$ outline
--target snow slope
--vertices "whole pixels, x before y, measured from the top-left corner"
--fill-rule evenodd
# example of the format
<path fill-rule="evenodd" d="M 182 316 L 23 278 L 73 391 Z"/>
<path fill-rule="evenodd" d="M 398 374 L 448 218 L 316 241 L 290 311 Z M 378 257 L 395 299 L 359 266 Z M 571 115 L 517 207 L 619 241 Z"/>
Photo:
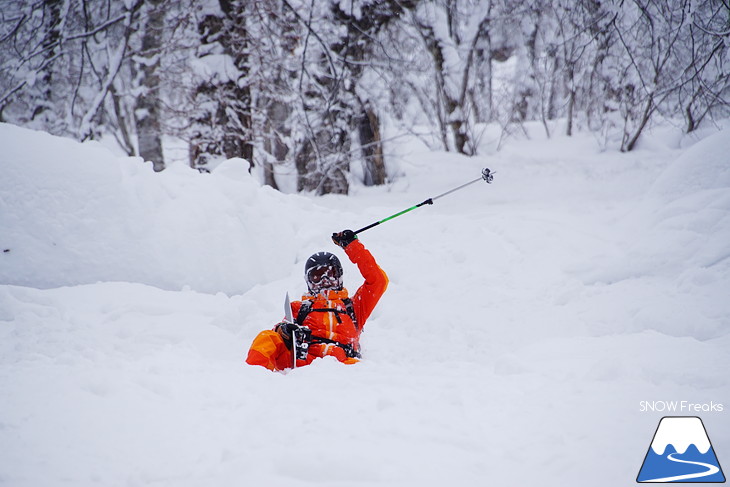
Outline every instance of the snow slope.
<path fill-rule="evenodd" d="M 683 148 L 659 137 L 632 154 L 600 152 L 591 136 L 526 141 L 488 157 L 468 159 L 429 151 L 413 140 L 389 148 L 400 176 L 385 188 L 354 188 L 352 197 L 284 195 L 258 185 L 234 159 L 205 176 L 177 165 L 158 175 L 136 158 L 118 158 L 96 144 L 80 144 L 0 123 L 0 411 L 0 486 L 43 486 L 378 485 L 568 485 L 613 486 L 633 483 L 662 412 L 640 412 L 640 401 L 686 400 L 692 403 L 723 403 L 725 411 L 700 413 L 722 464 L 730 449 L 729 420 L 730 225 L 729 134 L 727 130 Z M 365 360 L 351 367 L 327 359 L 284 375 L 243 364 L 251 339 L 282 317 L 284 293 L 301 294 L 304 259 L 322 248 L 346 257 L 328 241 L 332 231 L 363 226 L 477 177 L 482 166 L 498 171 L 493 185 L 475 185 L 360 235 L 391 278 L 391 286 L 369 321 L 362 342 Z M 356 269 L 347 262 L 345 280 L 352 291 L 360 284 Z"/>

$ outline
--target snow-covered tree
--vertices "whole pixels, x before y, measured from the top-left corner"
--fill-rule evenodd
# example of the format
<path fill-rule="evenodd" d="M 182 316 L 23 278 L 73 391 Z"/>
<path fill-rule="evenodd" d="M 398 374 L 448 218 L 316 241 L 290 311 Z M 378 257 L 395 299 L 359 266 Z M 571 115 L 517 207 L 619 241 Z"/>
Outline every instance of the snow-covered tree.
<path fill-rule="evenodd" d="M 192 101 L 194 109 L 191 139 L 191 165 L 205 171 L 211 159 L 241 157 L 253 165 L 252 99 L 250 81 L 249 46 L 251 42 L 248 23 L 252 6 L 244 1 L 232 1 L 220 0 L 218 9 L 208 6 L 201 16 L 198 26 L 200 41 L 197 56 L 196 70 L 199 74 Z"/>
<path fill-rule="evenodd" d="M 296 20 L 301 33 L 294 52 L 297 57 L 297 70 L 288 72 L 296 79 L 295 102 L 292 107 L 290 136 L 291 153 L 298 175 L 298 190 L 320 193 L 347 193 L 349 186 L 348 179 L 352 162 L 361 158 L 356 155 L 359 146 L 364 165 L 365 184 L 382 184 L 385 179 L 385 165 L 377 103 L 371 99 L 370 92 L 362 83 L 368 72 L 381 30 L 390 23 L 398 20 L 405 11 L 412 7 L 412 2 L 393 0 L 374 2 L 364 0 L 311 2 L 289 0 L 282 2 Z"/>
<path fill-rule="evenodd" d="M 684 34 L 680 45 L 681 55 L 685 61 L 678 89 L 670 113 L 679 112 L 685 116 L 686 132 L 691 132 L 697 128 L 707 116 L 714 114 L 719 117 L 727 116 L 730 111 L 730 64 L 728 60 L 728 50 L 730 46 L 730 5 L 726 2 L 712 2 L 707 1 L 691 3 L 688 7 L 690 24 L 684 29 Z"/>
<path fill-rule="evenodd" d="M 426 95 L 433 107 L 431 111 L 438 121 L 442 142 L 445 148 L 465 154 L 474 154 L 476 149 L 471 132 L 476 118 L 487 119 L 492 118 L 491 67 L 491 45 L 490 30 L 493 24 L 493 9 L 492 0 L 471 1 L 459 0 L 433 0 L 421 2 L 410 17 L 411 25 L 429 58 L 428 63 L 431 79 L 432 91 Z M 483 107 L 479 111 L 472 103 L 486 98 L 487 116 Z M 487 80 L 482 77 L 486 72 Z"/>
<path fill-rule="evenodd" d="M 564 120 L 568 136 L 579 126 L 600 134 L 623 150 L 632 150 L 646 127 L 657 117 L 682 119 L 688 132 L 730 111 L 730 68 L 727 62 L 730 16 L 727 1 L 706 0 L 547 0 L 193 0 L 184 4 L 170 0 L 49 0 L 42 2 L 5 0 L 0 11 L 0 119 L 81 140 L 112 136 L 126 153 L 141 156 L 159 170 L 165 167 L 163 144 L 167 134 L 189 141 L 191 165 L 204 172 L 213 169 L 215 160 L 242 157 L 271 186 L 280 187 L 277 175 L 295 174 L 297 190 L 318 193 L 347 193 L 354 172 L 363 175 L 363 184 L 383 184 L 387 173 L 384 124 L 393 121 L 440 148 L 468 155 L 477 154 L 483 123 L 500 123 L 506 137 L 529 121 L 541 121 L 549 136 L 559 120 Z"/>
<path fill-rule="evenodd" d="M 726 106 L 726 100 L 719 103 L 712 98 L 727 88 L 728 70 L 722 59 L 727 51 L 726 40 L 730 38 L 728 27 L 728 16 L 730 12 L 727 5 L 718 5 L 714 2 L 699 2 L 688 0 L 665 2 L 650 2 L 635 0 L 627 3 L 615 20 L 616 34 L 626 58 L 622 71 L 625 82 L 621 89 L 620 106 L 624 125 L 621 146 L 621 150 L 632 150 L 646 126 L 655 114 L 659 112 L 666 116 L 677 115 L 682 106 L 687 117 L 688 130 L 695 127 L 695 113 L 708 113 L 699 106 L 712 107 L 722 104 Z"/>
<path fill-rule="evenodd" d="M 161 135 L 159 105 L 159 48 L 162 42 L 164 7 L 172 3 L 168 0 L 154 0 L 127 2 L 106 2 L 89 0 L 82 2 L 54 1 L 36 3 L 14 2 L 3 13 L 3 27 L 9 30 L 1 37 L 3 74 L 0 108 L 6 120 L 43 129 L 55 134 L 71 136 L 81 140 L 112 134 L 128 154 L 139 154 L 154 162 L 157 169 L 162 167 Z M 139 144 L 133 138 L 139 136 Z"/>
<path fill-rule="evenodd" d="M 161 97 L 160 66 L 161 48 L 164 41 L 165 21 L 165 6 L 166 0 L 148 0 L 142 16 L 144 20 L 143 33 L 140 48 L 135 58 L 136 62 L 137 82 L 139 89 L 136 99 L 134 115 L 138 139 L 139 155 L 146 160 L 152 161 L 154 169 L 158 171 L 164 169 L 164 159 L 162 147 Z"/>

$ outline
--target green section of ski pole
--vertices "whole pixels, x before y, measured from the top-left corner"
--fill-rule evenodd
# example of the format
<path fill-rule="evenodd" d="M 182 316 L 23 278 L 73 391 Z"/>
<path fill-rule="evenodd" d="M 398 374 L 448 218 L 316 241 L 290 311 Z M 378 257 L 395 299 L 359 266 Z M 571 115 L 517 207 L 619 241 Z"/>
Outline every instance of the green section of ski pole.
<path fill-rule="evenodd" d="M 483 168 L 481 177 L 480 177 L 459 186 L 435 197 L 426 200 L 420 203 L 367 226 L 353 232 L 356 235 L 380 224 L 388 221 L 422 206 L 427 204 L 432 205 L 435 200 L 442 197 L 462 189 L 481 180 L 483 180 L 489 184 L 493 179 L 493 173 L 487 168 Z"/>
<path fill-rule="evenodd" d="M 379 221 L 362 228 L 354 232 L 356 235 L 362 232 L 380 224 L 388 221 L 409 212 L 422 206 L 426 204 L 434 204 L 431 198 L 416 205 L 385 218 Z"/>

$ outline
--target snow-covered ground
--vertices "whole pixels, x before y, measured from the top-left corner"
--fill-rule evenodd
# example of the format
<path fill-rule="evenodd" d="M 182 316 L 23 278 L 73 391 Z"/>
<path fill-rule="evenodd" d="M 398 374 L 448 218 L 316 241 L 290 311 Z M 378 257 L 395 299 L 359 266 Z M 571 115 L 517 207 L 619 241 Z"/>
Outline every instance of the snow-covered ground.
<path fill-rule="evenodd" d="M 633 484 L 662 415 L 700 415 L 722 465 L 730 462 L 730 130 L 695 141 L 668 130 L 655 134 L 633 153 L 601 152 L 592 136 L 525 141 L 488 156 L 471 159 L 429 151 L 413 140 L 388 147 L 400 175 L 386 188 L 355 187 L 352 196 L 310 197 L 277 193 L 254 182 L 240 161 L 228 161 L 206 176 L 175 164 L 159 175 L 137 158 L 119 158 L 98 144 L 82 144 L 0 123 L 0 485 L 27 487 L 71 485 L 135 486 L 480 485 L 616 486 Z M 364 361 L 349 367 L 328 359 L 283 375 L 243 364 L 252 337 L 282 318 L 284 294 L 300 295 L 304 260 L 315 251 L 326 249 L 346 258 L 328 239 L 332 232 L 366 225 L 477 177 L 483 165 L 497 171 L 493 185 L 479 183 L 360 235 L 391 278 L 391 284 L 362 336 Z M 723 411 L 642 412 L 641 400 L 723 405 Z M 362 280 L 348 262 L 344 281 L 353 292 Z"/>

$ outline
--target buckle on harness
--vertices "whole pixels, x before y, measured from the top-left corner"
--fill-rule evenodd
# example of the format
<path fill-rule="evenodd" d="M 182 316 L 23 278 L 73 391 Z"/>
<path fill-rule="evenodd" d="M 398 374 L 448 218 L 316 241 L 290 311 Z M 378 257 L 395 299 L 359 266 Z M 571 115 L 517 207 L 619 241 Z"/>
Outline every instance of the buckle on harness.
<path fill-rule="evenodd" d="M 344 344 L 337 341 L 315 336 L 311 336 L 311 343 L 316 344 L 325 344 L 334 345 L 342 349 L 345 353 L 348 358 L 354 358 L 361 359 L 361 354 L 358 348 L 352 344 Z"/>

